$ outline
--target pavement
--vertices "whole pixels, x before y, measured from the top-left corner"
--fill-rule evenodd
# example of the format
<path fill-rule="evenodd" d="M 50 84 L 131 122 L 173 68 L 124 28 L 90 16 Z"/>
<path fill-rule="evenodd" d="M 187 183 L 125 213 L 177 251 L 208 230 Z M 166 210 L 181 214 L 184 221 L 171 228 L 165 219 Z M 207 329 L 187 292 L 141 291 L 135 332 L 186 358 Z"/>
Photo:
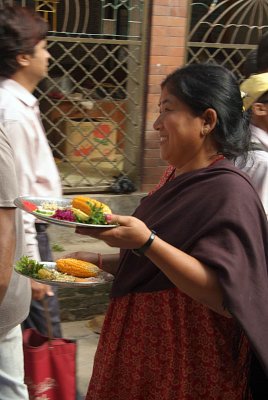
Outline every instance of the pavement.
<path fill-rule="evenodd" d="M 89 381 L 92 373 L 93 363 L 94 357 L 98 342 L 99 338 L 99 334 L 95 333 L 90 326 L 90 322 L 83 320 L 84 321 L 64 322 L 62 324 L 62 330 L 64 338 L 76 339 L 77 343 L 77 388 L 80 395 L 80 400 L 84 400 L 86 394 Z"/>

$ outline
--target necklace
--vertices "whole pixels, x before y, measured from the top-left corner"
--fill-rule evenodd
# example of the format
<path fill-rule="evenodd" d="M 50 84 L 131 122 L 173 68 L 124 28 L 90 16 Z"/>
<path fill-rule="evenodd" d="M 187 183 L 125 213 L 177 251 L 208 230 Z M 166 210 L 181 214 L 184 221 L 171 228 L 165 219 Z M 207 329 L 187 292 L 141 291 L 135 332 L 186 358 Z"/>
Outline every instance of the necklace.
<path fill-rule="evenodd" d="M 169 166 L 166 171 L 165 174 L 164 178 L 164 182 L 161 182 L 162 184 L 172 180 L 176 177 L 176 168 L 171 166 Z M 217 162 L 221 160 L 225 159 L 225 156 L 221 154 L 220 154 L 205 168 L 208 168 L 215 164 Z"/>
<path fill-rule="evenodd" d="M 208 166 L 209 167 L 210 167 L 216 163 L 217 162 L 226 158 L 222 155 L 218 155 L 217 158 L 212 161 Z"/>

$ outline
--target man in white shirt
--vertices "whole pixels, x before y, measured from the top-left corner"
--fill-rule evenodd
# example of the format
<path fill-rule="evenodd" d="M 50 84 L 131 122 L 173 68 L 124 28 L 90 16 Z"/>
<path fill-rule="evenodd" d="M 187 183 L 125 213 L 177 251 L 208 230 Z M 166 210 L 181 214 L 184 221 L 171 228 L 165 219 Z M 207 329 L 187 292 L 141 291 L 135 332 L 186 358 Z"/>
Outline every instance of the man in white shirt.
<path fill-rule="evenodd" d="M 30 306 L 31 294 L 30 281 L 14 271 L 13 266 L 14 262 L 22 256 L 25 250 L 23 236 L 23 225 L 20 210 L 16 210 L 13 201 L 18 194 L 18 190 L 13 151 L 3 128 L 0 123 L 0 168 L 1 172 L 0 185 L 0 400 L 29 400 L 28 391 L 24 381 L 24 367 L 23 358 L 22 335 L 20 324 L 28 315 Z"/>
<path fill-rule="evenodd" d="M 268 72 L 264 73 L 252 75 L 241 84 L 241 88 L 244 98 L 244 104 L 246 111 L 250 109 L 251 117 L 252 147 L 253 150 L 246 165 L 242 169 L 250 176 L 261 199 L 267 215 L 268 217 Z"/>
<path fill-rule="evenodd" d="M 26 8 L 4 6 L 0 13 L 0 120 L 5 126 L 7 135 L 15 155 L 15 162 L 19 185 L 19 195 L 27 195 L 49 197 L 58 197 L 62 194 L 59 174 L 41 122 L 38 101 L 32 94 L 40 80 L 46 76 L 50 56 L 46 48 L 47 22 L 36 13 Z M 33 298 L 29 317 L 26 322 L 26 327 L 34 327 L 43 333 L 47 333 L 43 315 L 43 305 L 41 301 L 46 295 L 50 310 L 53 314 L 54 336 L 61 336 L 59 313 L 57 298 L 49 286 L 32 281 L 32 292 Z M 37 260 L 50 261 L 51 253 L 48 243 L 48 237 L 45 231 L 47 226 L 36 219 L 28 213 L 23 213 L 24 228 L 26 241 L 26 250 L 25 254 Z M 41 258 L 40 251 L 44 253 Z"/>

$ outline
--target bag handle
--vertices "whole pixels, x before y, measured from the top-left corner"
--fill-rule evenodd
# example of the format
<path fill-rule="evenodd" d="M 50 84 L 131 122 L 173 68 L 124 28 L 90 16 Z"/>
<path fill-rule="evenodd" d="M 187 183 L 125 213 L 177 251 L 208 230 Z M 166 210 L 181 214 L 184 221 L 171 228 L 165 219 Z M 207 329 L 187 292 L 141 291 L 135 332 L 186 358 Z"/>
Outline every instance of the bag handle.
<path fill-rule="evenodd" d="M 52 324 L 51 320 L 48 306 L 48 302 L 47 298 L 44 297 L 42 300 L 44 311 L 46 324 L 47 326 L 47 333 L 48 339 L 51 345 L 52 340 L 54 339 L 53 335 Z"/>

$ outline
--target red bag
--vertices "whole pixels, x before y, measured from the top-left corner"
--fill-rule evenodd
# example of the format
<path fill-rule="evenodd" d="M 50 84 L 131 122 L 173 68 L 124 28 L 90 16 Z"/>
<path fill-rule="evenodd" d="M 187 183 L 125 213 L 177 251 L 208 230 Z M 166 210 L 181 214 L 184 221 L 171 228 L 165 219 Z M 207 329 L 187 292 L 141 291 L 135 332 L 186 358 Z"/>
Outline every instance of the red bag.
<path fill-rule="evenodd" d="M 30 400 L 75 400 L 76 396 L 76 343 L 74 340 L 59 338 L 51 338 L 51 327 L 48 320 L 48 336 L 44 336 L 36 330 L 31 328 L 23 331 L 24 368 L 25 370 L 25 382 L 28 387 Z"/>

